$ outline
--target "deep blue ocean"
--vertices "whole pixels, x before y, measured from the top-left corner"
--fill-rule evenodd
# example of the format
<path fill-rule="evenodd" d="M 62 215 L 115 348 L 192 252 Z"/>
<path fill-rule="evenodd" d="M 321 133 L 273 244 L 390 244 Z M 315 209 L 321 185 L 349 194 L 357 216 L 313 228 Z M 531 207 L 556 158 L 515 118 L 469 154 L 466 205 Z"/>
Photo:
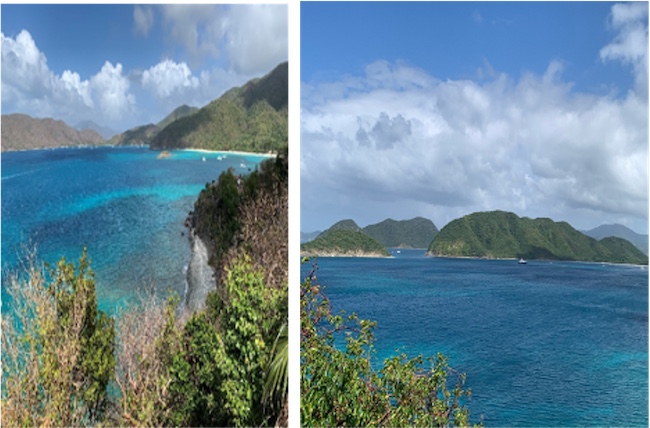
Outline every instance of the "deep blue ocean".
<path fill-rule="evenodd" d="M 237 173 L 246 173 L 264 159 L 260 156 L 235 154 L 207 153 L 192 151 L 173 151 L 169 159 L 157 159 L 159 152 L 141 148 L 94 148 L 43 150 L 3 153 L 1 160 L 1 207 L 2 277 L 17 270 L 24 246 L 36 249 L 39 261 L 54 263 L 63 257 L 76 263 L 86 245 L 96 277 L 99 306 L 110 313 L 145 289 L 151 287 L 163 297 L 173 292 L 182 298 L 185 292 L 185 268 L 189 260 L 189 244 L 184 220 L 206 183 L 217 179 L 221 172 L 232 166 Z M 9 301 L 2 281 L 3 310 L 7 310 Z"/>
<path fill-rule="evenodd" d="M 422 250 L 392 250 L 394 258 L 318 258 L 317 278 L 337 311 L 356 312 L 360 317 L 377 321 L 375 340 L 378 360 L 398 353 L 434 355 L 439 351 L 449 356 L 450 367 L 467 374 L 465 386 L 472 389 L 472 397 L 468 404 L 472 422 L 478 422 L 482 414 L 486 426 L 648 426 L 648 270 L 641 267 L 568 262 L 529 261 L 525 266 L 514 261 L 427 258 Z M 311 266 L 304 263 L 302 270 L 303 278 Z"/>

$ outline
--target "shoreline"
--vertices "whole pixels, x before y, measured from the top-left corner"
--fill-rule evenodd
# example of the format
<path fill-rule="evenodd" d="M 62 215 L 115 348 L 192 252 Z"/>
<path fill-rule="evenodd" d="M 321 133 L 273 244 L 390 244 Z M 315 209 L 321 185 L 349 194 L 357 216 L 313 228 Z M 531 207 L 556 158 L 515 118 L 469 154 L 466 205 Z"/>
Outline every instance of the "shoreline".
<path fill-rule="evenodd" d="M 172 149 L 170 150 L 186 151 L 202 153 L 213 154 L 229 154 L 247 156 L 253 156 L 262 157 L 273 158 L 277 156 L 277 154 L 261 153 L 248 152 L 240 151 L 216 150 L 212 150 L 193 148 L 183 148 L 181 149 Z"/>
<path fill-rule="evenodd" d="M 648 264 L 621 263 L 608 261 L 596 261 L 574 260 L 552 259 L 524 259 L 527 261 L 551 263 L 555 262 L 570 263 L 576 263 L 595 264 L 617 266 L 640 267 L 648 268 Z M 490 257 L 468 256 L 461 256 L 439 255 L 430 254 L 426 252 L 424 257 L 433 258 L 455 259 L 466 260 L 474 260 L 497 261 L 516 261 L 520 258 L 502 258 Z"/>

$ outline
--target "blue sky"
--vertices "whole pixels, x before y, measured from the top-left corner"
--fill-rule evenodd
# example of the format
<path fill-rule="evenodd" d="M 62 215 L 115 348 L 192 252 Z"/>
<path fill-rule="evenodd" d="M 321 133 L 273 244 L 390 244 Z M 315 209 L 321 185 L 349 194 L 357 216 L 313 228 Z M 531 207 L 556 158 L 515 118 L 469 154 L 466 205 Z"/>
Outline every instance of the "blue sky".
<path fill-rule="evenodd" d="M 301 3 L 301 231 L 323 230 L 341 218 L 353 218 L 362 226 L 390 218 L 428 217 L 440 227 L 455 218 L 476 211 L 500 209 L 531 217 L 550 217 L 586 230 L 605 223 L 621 223 L 647 234 L 648 192 L 648 3 L 560 2 L 322 3 Z"/>
<path fill-rule="evenodd" d="M 221 95 L 224 91 L 270 71 L 274 66 L 288 58 L 287 9 L 284 5 L 2 5 L 2 114 L 25 113 L 37 117 L 54 117 L 73 125 L 86 119 L 121 131 L 137 125 L 158 121 L 182 103 L 201 107 Z"/>

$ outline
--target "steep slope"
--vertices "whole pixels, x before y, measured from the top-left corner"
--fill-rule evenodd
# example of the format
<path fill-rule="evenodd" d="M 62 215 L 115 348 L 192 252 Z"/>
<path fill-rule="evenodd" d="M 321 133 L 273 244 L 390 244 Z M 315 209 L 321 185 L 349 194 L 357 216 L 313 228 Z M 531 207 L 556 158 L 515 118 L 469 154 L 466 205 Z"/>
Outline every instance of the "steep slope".
<path fill-rule="evenodd" d="M 302 243 L 311 241 L 321 234 L 323 232 L 319 231 L 315 231 L 313 232 L 301 232 L 300 235 L 300 242 Z"/>
<path fill-rule="evenodd" d="M 109 144 L 114 145 L 125 146 L 138 145 L 136 146 L 149 145 L 156 135 L 168 125 L 174 121 L 198 111 L 198 108 L 182 105 L 173 111 L 157 124 L 152 124 L 142 125 L 128 130 L 122 133 L 115 135 L 109 140 Z"/>
<path fill-rule="evenodd" d="M 570 260 L 646 264 L 649 258 L 627 241 L 609 238 L 600 242 L 579 232 L 565 222 L 557 222 L 544 218 L 537 219 L 521 218 L 512 213 L 500 211 L 474 213 L 451 222 L 442 229 L 429 246 L 427 254 L 435 256 L 459 256 L 497 258 L 516 258 Z"/>
<path fill-rule="evenodd" d="M 330 231 L 338 230 L 355 231 L 362 231 L 362 230 L 353 219 L 346 219 L 337 222 L 324 232 L 323 233 Z"/>
<path fill-rule="evenodd" d="M 279 65 L 263 78 L 251 80 L 241 87 L 231 89 L 219 98 L 194 113 L 176 120 L 163 129 L 150 143 L 151 149 L 200 148 L 214 150 L 240 150 L 254 152 L 276 151 L 288 142 L 288 62 Z"/>
<path fill-rule="evenodd" d="M 338 229 L 325 231 L 314 240 L 301 245 L 301 256 L 348 256 L 371 257 L 386 257 L 390 256 L 385 247 L 371 237 L 360 231 Z"/>
<path fill-rule="evenodd" d="M 174 121 L 183 117 L 188 116 L 193 113 L 199 110 L 197 107 L 192 107 L 187 105 L 183 105 L 178 107 L 157 124 L 156 126 L 161 130 Z"/>
<path fill-rule="evenodd" d="M 137 145 L 148 145 L 153 138 L 161 130 L 158 126 L 153 124 L 149 124 L 130 129 L 111 138 L 108 143 L 112 145 L 126 146 Z"/>
<path fill-rule="evenodd" d="M 417 217 L 410 220 L 399 221 L 388 219 L 376 224 L 366 226 L 362 230 L 386 247 L 417 248 L 427 248 L 438 232 L 438 230 L 432 221 L 421 217 Z"/>
<path fill-rule="evenodd" d="M 73 146 L 93 146 L 105 144 L 105 140 L 95 131 L 87 129 L 79 131 L 67 125 L 62 121 L 49 118 L 43 119 L 33 118 L 24 114 L 11 114 L 1 116 L 1 150 L 6 151 L 51 148 Z"/>
<path fill-rule="evenodd" d="M 602 225 L 588 231 L 583 231 L 584 234 L 598 240 L 608 237 L 616 237 L 624 239 L 630 242 L 643 252 L 644 254 L 648 255 L 648 235 L 639 234 L 624 226 L 619 224 L 608 224 L 606 225 Z"/>

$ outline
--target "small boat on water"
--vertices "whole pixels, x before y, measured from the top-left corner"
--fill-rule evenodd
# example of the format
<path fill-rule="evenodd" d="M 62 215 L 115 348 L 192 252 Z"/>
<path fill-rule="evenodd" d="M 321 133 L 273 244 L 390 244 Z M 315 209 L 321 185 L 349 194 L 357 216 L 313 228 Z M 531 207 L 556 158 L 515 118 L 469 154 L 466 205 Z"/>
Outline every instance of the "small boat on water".
<path fill-rule="evenodd" d="M 521 258 L 520 258 L 518 262 L 518 264 L 527 264 L 527 261 L 525 259 Z"/>
<path fill-rule="evenodd" d="M 202 161 L 205 162 L 206 160 L 206 158 L 204 157 L 202 157 Z"/>

